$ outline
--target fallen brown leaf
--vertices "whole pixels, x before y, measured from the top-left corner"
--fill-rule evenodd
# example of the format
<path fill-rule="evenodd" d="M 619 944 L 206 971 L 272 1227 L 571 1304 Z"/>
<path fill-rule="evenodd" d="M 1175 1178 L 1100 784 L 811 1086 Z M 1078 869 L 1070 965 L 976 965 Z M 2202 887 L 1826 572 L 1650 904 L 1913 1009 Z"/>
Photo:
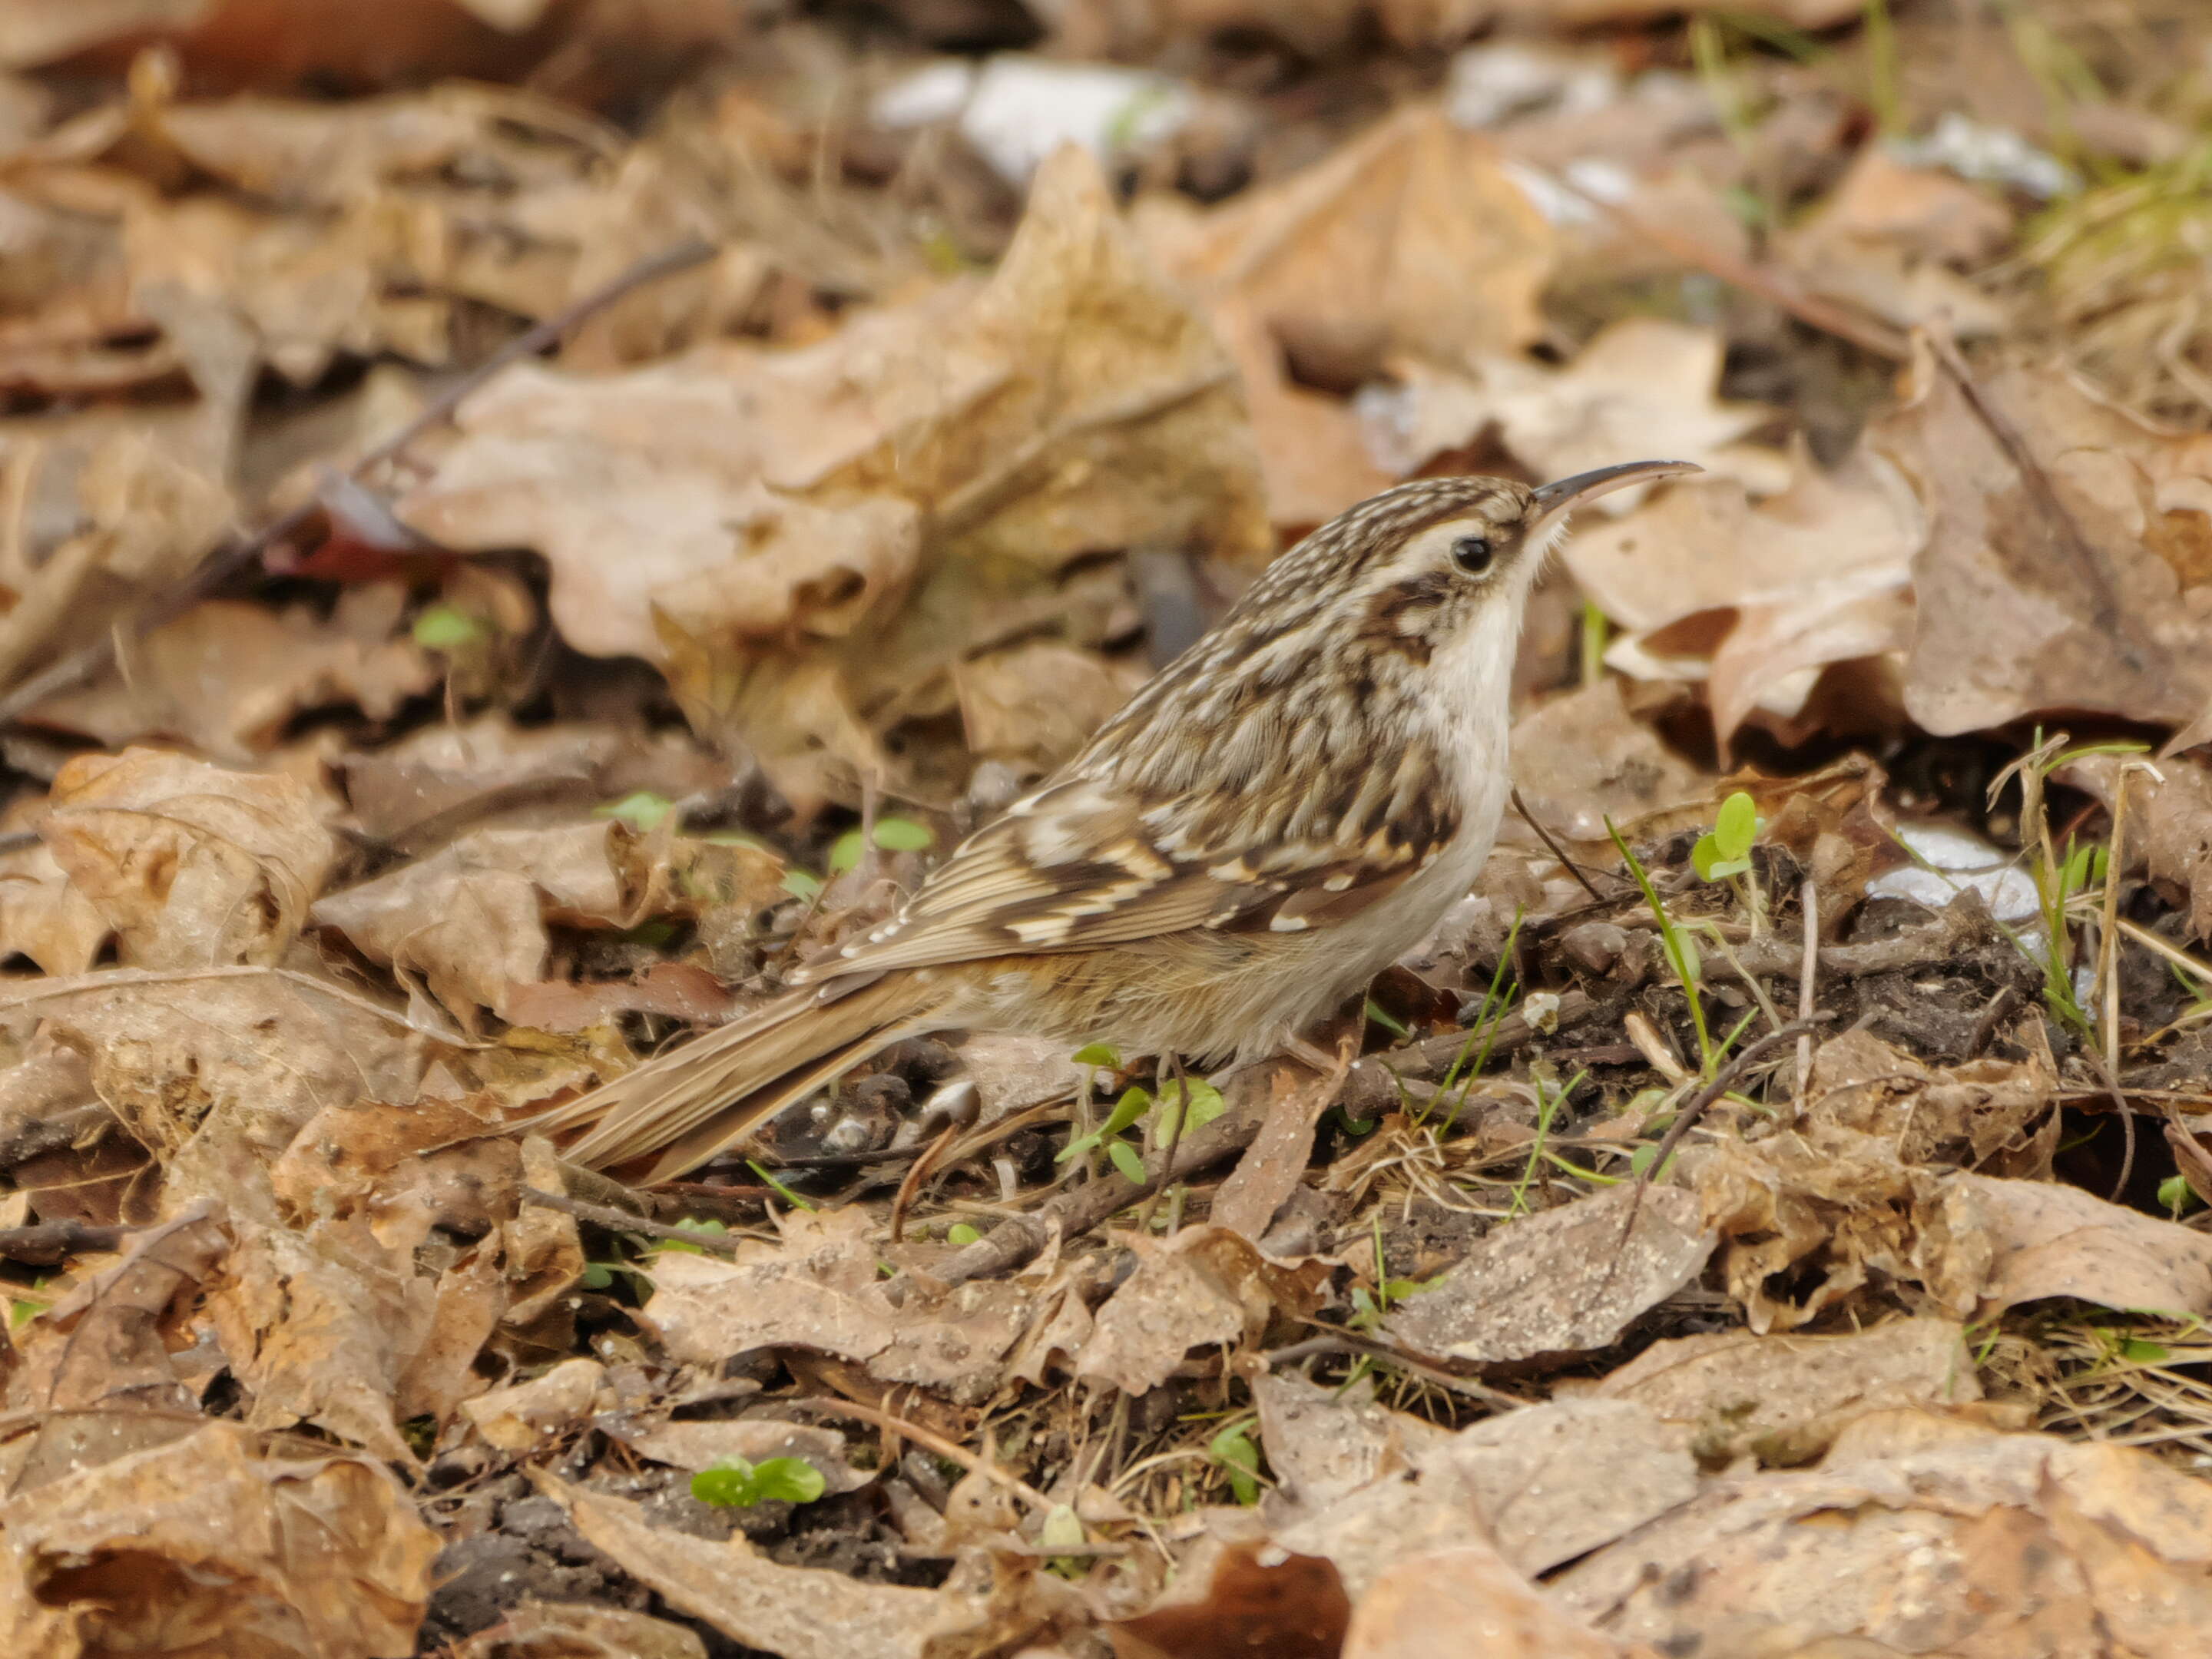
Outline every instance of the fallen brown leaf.
<path fill-rule="evenodd" d="M 1808 1463 L 1822 1454 L 1843 1424 L 1871 1410 L 1898 1406 L 1954 1407 L 1979 1401 L 1983 1393 L 1960 1325 L 1940 1319 L 1899 1318 L 1842 1336 L 1758 1336 L 1742 1333 L 1711 1333 L 1662 1340 L 1598 1382 L 1596 1397 L 1637 1401 L 1666 1422 L 1687 1426 L 1698 1458 L 1711 1467 L 1748 1454 L 1773 1467 Z"/>
<path fill-rule="evenodd" d="M 2120 1650 L 2157 1659 L 2194 1654 L 2212 1608 L 2212 1504 L 2202 1485 L 2136 1449 L 1987 1435 L 1799 1473 L 1765 1473 L 1716 1483 L 1681 1510 L 1570 1569 L 1551 1586 L 1555 1600 L 1617 1639 L 1647 1641 L 1664 1652 L 1686 1639 L 1731 1651 L 1890 1650 L 1979 1656 Z"/>
<path fill-rule="evenodd" d="M 1557 837 L 1583 842 L 1604 842 L 1608 817 L 1621 825 L 1712 797 L 1719 781 L 1671 750 L 1653 728 L 1631 714 L 1622 680 L 1608 675 L 1577 690 L 1548 699 L 1515 721 L 1510 747 L 1514 782 L 1542 829 Z M 1505 833 L 1528 844 L 1536 844 L 1517 822 L 1510 822 Z"/>
<path fill-rule="evenodd" d="M 1223 1659 L 1237 1653 L 1265 1652 L 1273 1659 L 1334 1659 L 1340 1652 L 1351 1607 L 1337 1571 L 1328 1561 L 1255 1543 L 1232 1544 L 1215 1555 L 1210 1577 L 1198 1600 L 1176 1599 L 1107 1626 L 1116 1659 Z"/>
<path fill-rule="evenodd" d="M 1277 1310 L 1304 1315 L 1318 1307 L 1318 1291 L 1330 1269 L 1317 1260 L 1291 1266 L 1269 1261 L 1246 1237 L 1218 1226 L 1188 1227 L 1161 1243 L 1132 1236 L 1139 1265 L 1095 1316 L 1094 1329 L 1076 1359 L 1077 1376 L 1112 1384 L 1131 1394 L 1145 1393 L 1165 1382 L 1192 1348 L 1204 1346 L 1246 1346 L 1258 1338 Z"/>
<path fill-rule="evenodd" d="M 1405 1299 L 1386 1318 L 1385 1327 L 1395 1338 L 1421 1352 L 1489 1363 L 1592 1352 L 1615 1340 L 1634 1318 L 1692 1281 L 1714 1249 L 1714 1235 L 1699 1219 L 1696 1199 L 1680 1188 L 1622 1186 L 1498 1226 L 1474 1245 L 1439 1285 Z M 1632 1233 L 1625 1227 L 1639 1189 L 1643 1195 Z"/>
<path fill-rule="evenodd" d="M 393 1477 L 370 1461 L 343 1455 L 288 1455 L 238 1425 L 212 1422 L 179 1440 L 78 1471 L 0 1503 L 0 1624 L 15 1652 L 46 1659 L 91 1659 L 121 1652 L 158 1652 L 189 1659 L 286 1659 L 309 1653 L 337 1659 L 406 1659 L 428 1597 L 438 1540 Z"/>
<path fill-rule="evenodd" d="M 134 747 L 119 756 L 87 755 L 71 762 L 58 775 L 40 833 L 56 859 L 117 933 L 126 964 L 158 969 L 205 969 L 239 963 L 272 963 L 297 937 L 337 851 L 309 788 L 289 778 L 222 770 L 179 755 Z"/>
<path fill-rule="evenodd" d="M 2086 709 L 2145 722 L 2185 724 L 2212 702 L 2212 589 L 2201 530 L 2212 497 L 2212 439 L 2160 432 L 2100 401 L 2061 374 L 2005 362 L 1981 377 L 1970 392 L 1924 343 L 1916 353 L 1906 405 L 1869 437 L 1912 478 L 1931 517 L 1930 538 L 1913 562 L 1917 616 L 1906 663 L 1905 707 L 1918 725 L 1940 735 L 1987 729 L 2042 710 Z"/>
<path fill-rule="evenodd" d="M 467 1639 L 456 1650 L 455 1659 L 708 1659 L 703 1639 L 693 1630 L 640 1613 L 577 1602 L 550 1602 L 531 1600 L 510 1608 L 502 1622 Z"/>
<path fill-rule="evenodd" d="M 1340 1659 L 1423 1659 L 1437 1651 L 1440 1638 L 1492 1659 L 1656 1659 L 1656 1650 L 1643 1644 L 1609 1639 L 1559 1607 L 1484 1543 L 1469 1543 L 1417 1554 L 1387 1568 L 1363 1595 L 1351 1614 Z"/>

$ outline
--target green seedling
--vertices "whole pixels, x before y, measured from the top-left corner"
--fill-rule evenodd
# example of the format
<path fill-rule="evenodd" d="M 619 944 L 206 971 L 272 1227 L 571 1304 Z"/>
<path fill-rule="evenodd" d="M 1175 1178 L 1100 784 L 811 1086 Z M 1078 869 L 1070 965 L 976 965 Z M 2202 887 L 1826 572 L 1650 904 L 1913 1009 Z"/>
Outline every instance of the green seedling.
<path fill-rule="evenodd" d="M 1538 1118 L 1529 1152 L 1521 1176 L 1509 1197 L 1508 1217 L 1516 1218 L 1526 1212 L 1528 1194 L 1540 1165 L 1551 1156 L 1547 1144 L 1553 1121 L 1574 1089 L 1589 1075 L 1586 1069 L 1579 1071 L 1563 1085 L 1547 1089 L 1538 1079 Z"/>
<path fill-rule="evenodd" d="M 677 1219 L 672 1224 L 678 1231 L 696 1233 L 708 1237 L 726 1237 L 729 1231 L 726 1224 L 718 1220 L 690 1218 Z M 698 1244 L 688 1241 L 659 1238 L 651 1241 L 647 1248 L 653 1252 L 705 1255 L 706 1251 Z"/>
<path fill-rule="evenodd" d="M 651 791 L 639 790 L 594 809 L 593 817 L 617 820 L 639 834 L 647 834 L 660 825 L 673 809 L 675 804 L 667 797 Z"/>
<path fill-rule="evenodd" d="M 963 1246 L 979 1242 L 981 1237 L 980 1231 L 971 1224 L 964 1223 L 957 1223 L 949 1227 L 945 1236 L 947 1243 L 957 1246 Z"/>
<path fill-rule="evenodd" d="M 1350 1295 L 1353 1311 L 1348 1322 L 1353 1329 L 1370 1331 L 1377 1328 L 1389 1310 L 1407 1297 L 1431 1289 L 1442 1283 L 1445 1275 L 1440 1273 L 1426 1279 L 1393 1278 L 1389 1274 L 1378 1213 L 1373 1222 L 1372 1243 L 1376 1289 L 1371 1295 L 1364 1285 L 1354 1285 Z"/>
<path fill-rule="evenodd" d="M 1699 838 L 1692 849 L 1692 863 L 1699 878 L 1709 882 L 1733 880 L 1742 900 L 1755 938 L 1765 931 L 1764 903 L 1750 855 L 1760 825 L 1753 799 L 1747 792 L 1735 791 L 1723 802 L 1713 830 Z"/>
<path fill-rule="evenodd" d="M 1207 1443 L 1207 1457 L 1224 1471 L 1237 1504 L 1249 1507 L 1257 1503 L 1261 1487 L 1259 1449 L 1250 1436 L 1256 1419 L 1243 1417 L 1219 1431 Z"/>
<path fill-rule="evenodd" d="M 480 648 L 490 641 L 493 630 L 482 618 L 453 605 L 441 602 L 430 605 L 417 615 L 410 630 L 414 642 L 421 648 L 453 656 Z"/>
<path fill-rule="evenodd" d="M 927 825 L 912 819 L 888 814 L 876 820 L 873 835 L 875 847 L 886 852 L 919 852 L 935 844 L 934 832 Z M 830 847 L 826 866 L 832 875 L 842 874 L 858 866 L 866 845 L 861 830 L 855 829 L 840 836 Z"/>
<path fill-rule="evenodd" d="M 1699 1048 L 1702 1075 L 1709 1080 L 1715 1073 L 1719 1057 L 1711 1041 L 1701 1000 L 1702 964 L 1697 945 L 1688 932 L 1674 923 L 1641 862 L 1608 817 L 1605 821 L 1608 834 L 1639 888 L 1659 930 L 1663 952 L 1685 994 Z"/>
<path fill-rule="evenodd" d="M 2178 1220 L 2191 1209 L 2197 1206 L 2201 1201 L 2185 1176 L 2178 1173 L 2158 1184 L 2156 1194 L 2158 1200 L 2173 1219 Z"/>
<path fill-rule="evenodd" d="M 1216 1086 L 1201 1079 L 1188 1082 L 1173 1079 L 1159 1091 L 1158 1109 L 1148 1126 L 1152 1146 L 1164 1148 L 1222 1115 L 1226 1109 L 1223 1096 Z M 1188 1122 L 1178 1128 L 1186 1085 L 1189 1102 Z"/>
<path fill-rule="evenodd" d="M 794 1208 L 811 1212 L 816 1211 L 818 1206 L 780 1181 L 766 1168 L 757 1161 L 748 1159 L 748 1166 L 756 1176 Z"/>
<path fill-rule="evenodd" d="M 803 1460 L 789 1457 L 769 1458 L 756 1465 L 740 1457 L 724 1457 L 694 1474 L 690 1486 L 693 1498 L 719 1508 L 749 1508 L 768 1500 L 808 1504 L 824 1496 L 827 1482 L 819 1470 Z"/>

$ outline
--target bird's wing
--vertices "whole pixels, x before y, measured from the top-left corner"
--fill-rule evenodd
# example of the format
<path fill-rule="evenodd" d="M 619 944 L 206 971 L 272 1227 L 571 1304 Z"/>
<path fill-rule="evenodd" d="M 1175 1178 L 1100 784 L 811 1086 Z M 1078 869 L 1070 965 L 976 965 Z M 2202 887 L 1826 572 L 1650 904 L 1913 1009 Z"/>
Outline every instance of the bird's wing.
<path fill-rule="evenodd" d="M 1457 823 L 1432 817 L 1409 835 L 1403 825 L 1384 825 L 1354 840 L 1276 836 L 1247 813 L 1219 833 L 1207 834 L 1180 800 L 1148 803 L 1079 777 L 1042 789 L 964 842 L 887 924 L 800 975 L 799 981 L 1018 953 L 1075 951 L 1194 929 L 1295 932 L 1339 925 L 1359 915 L 1438 856 Z"/>

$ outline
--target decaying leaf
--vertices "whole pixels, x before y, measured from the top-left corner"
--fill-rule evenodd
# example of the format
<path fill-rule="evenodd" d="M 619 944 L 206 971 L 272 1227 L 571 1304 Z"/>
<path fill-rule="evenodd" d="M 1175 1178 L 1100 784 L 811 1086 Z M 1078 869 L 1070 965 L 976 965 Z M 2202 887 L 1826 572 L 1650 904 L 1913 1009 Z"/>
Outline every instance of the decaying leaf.
<path fill-rule="evenodd" d="M 1876 1644 L 1899 1651 L 1975 1655 L 2117 1650 L 2163 1659 L 2194 1653 L 2212 1607 L 2212 1504 L 2202 1484 L 2131 1447 L 2067 1443 L 2045 1437 L 1979 1435 L 1796 1473 L 1769 1472 L 1717 1482 L 1682 1509 L 1570 1569 L 1552 1586 L 1557 1601 L 1611 1636 L 1670 1650 L 1686 1639 L 1743 1651 Z"/>
<path fill-rule="evenodd" d="M 1869 1411 L 1892 1407 L 1953 1407 L 1980 1401 L 1982 1390 L 1960 1325 L 1936 1318 L 1899 1318 L 1846 1335 L 1759 1336 L 1737 1333 L 1711 1333 L 1662 1340 L 1601 1380 L 1595 1391 L 1599 1397 L 1637 1401 L 1666 1422 L 1689 1427 L 1698 1459 L 1711 1467 L 1749 1453 L 1769 1465 L 1796 1465 L 1818 1457 L 1844 1424 Z"/>
<path fill-rule="evenodd" d="M 1489 1363 L 1589 1352 L 1607 1346 L 1639 1314 L 1680 1290 L 1698 1273 L 1713 1250 L 1714 1235 L 1699 1222 L 1696 1200 L 1680 1188 L 1621 1186 L 1498 1227 L 1478 1243 L 1438 1285 L 1408 1298 L 1390 1312 L 1385 1325 L 1395 1337 L 1421 1352 Z M 1643 1192 L 1632 1232 L 1626 1225 L 1639 1190 Z"/>
<path fill-rule="evenodd" d="M 2190 930 L 2198 939 L 2212 939 L 2212 769 L 2191 755 L 2171 755 L 2148 768 L 2108 755 L 2091 755 L 2069 762 L 2053 775 L 2089 791 L 2112 809 L 2124 787 L 2129 794 L 2121 858 L 2130 866 L 2141 866 L 2175 903 L 2185 903 Z"/>
<path fill-rule="evenodd" d="M 215 758 L 244 763 L 274 747 L 295 714 L 335 704 L 352 704 L 371 720 L 388 720 L 406 699 L 426 693 L 437 684 L 437 669 L 424 652 L 396 631 L 406 596 L 398 584 L 371 584 L 348 590 L 328 620 L 303 607 L 281 611 L 240 601 L 210 599 L 133 646 L 128 677 L 45 701 L 29 716 L 43 726 L 87 737 L 110 748 L 161 738 L 177 740 Z"/>
<path fill-rule="evenodd" d="M 437 1540 L 392 1475 L 366 1458 L 275 1450 L 262 1437 L 231 1423 L 211 1423 L 166 1445 L 128 1455 L 10 1497 L 0 1508 L 0 1624 L 15 1652 L 58 1659 L 90 1659 L 120 1652 L 160 1652 L 191 1659 L 293 1659 L 301 1654 L 406 1659 L 429 1595 Z"/>
<path fill-rule="evenodd" d="M 126 964 L 157 969 L 197 969 L 275 962 L 297 935 L 337 853 L 308 787 L 285 776 L 226 771 L 177 754 L 134 748 L 117 757 L 88 754 L 59 773 L 40 833 L 54 856 L 117 933 Z"/>
<path fill-rule="evenodd" d="M 951 708 L 955 664 L 1048 623 L 1073 645 L 1096 645 L 1106 613 L 1056 586 L 1067 562 L 1100 548 L 1191 538 L 1225 557 L 1249 561 L 1268 547 L 1253 455 L 1219 346 L 1133 246 L 1091 159 L 1070 149 L 1039 172 L 1022 230 L 988 283 L 951 285 L 849 324 L 823 345 L 783 355 L 723 346 L 612 378 L 581 381 L 527 366 L 508 371 L 463 408 L 461 440 L 398 509 L 417 531 L 461 549 L 536 546 L 554 567 L 554 620 L 580 649 L 643 656 L 667 670 L 703 726 L 728 722 L 799 798 L 817 799 L 832 770 L 846 780 L 884 772 L 878 738 L 895 724 Z"/>
<path fill-rule="evenodd" d="M 552 1602 L 531 1600 L 510 1608 L 500 1624 L 470 1638 L 456 1650 L 456 1659 L 708 1659 L 704 1643 L 696 1630 L 630 1610 L 575 1602 Z"/>
<path fill-rule="evenodd" d="M 1223 1227 L 1188 1227 L 1161 1244 L 1139 1240 L 1139 1266 L 1097 1313 L 1094 1330 L 1077 1358 L 1076 1373 L 1139 1395 L 1162 1384 L 1195 1346 L 1242 1346 L 1256 1339 L 1276 1311 L 1310 1312 L 1328 1267 L 1317 1261 L 1287 1267 L 1267 1260 L 1248 1239 Z"/>
<path fill-rule="evenodd" d="M 1269 1466 L 1286 1498 L 1307 1510 L 1319 1509 L 1374 1481 L 1416 1465 L 1425 1453 L 1450 1437 L 1446 1431 L 1412 1413 L 1391 1410 L 1375 1401 L 1371 1383 L 1364 1378 L 1351 1389 L 1325 1389 L 1291 1375 L 1266 1375 L 1255 1379 L 1252 1389 Z"/>
<path fill-rule="evenodd" d="M 1328 1560 L 1253 1542 L 1237 1542 L 1217 1552 L 1203 1585 L 1175 1595 L 1108 1627 L 1116 1659 L 1197 1659 L 1240 1649 L 1292 1659 L 1333 1659 L 1340 1650 L 1351 1607 L 1338 1571 Z"/>
<path fill-rule="evenodd" d="M 1788 459 L 1777 451 L 1742 441 L 1773 418 L 1771 410 L 1717 399 L 1723 345 L 1717 331 L 1653 319 L 1632 319 L 1608 325 L 1563 370 L 1502 355 L 1470 357 L 1464 367 L 1439 368 L 1409 359 L 1394 364 L 1401 390 L 1370 404 L 1370 434 L 1378 453 L 1407 471 L 1438 453 L 1471 445 L 1493 427 L 1508 452 L 1541 478 L 1553 478 L 1632 459 L 1662 458 L 1692 461 L 1719 478 L 1737 480 L 1754 495 L 1774 495 L 1789 483 Z M 1617 517 L 1632 511 L 1650 490 L 1640 485 L 1600 499 L 1597 511 Z"/>
<path fill-rule="evenodd" d="M 1917 617 L 1906 664 L 1905 708 L 1924 729 L 1944 735 L 1993 727 L 2041 710 L 2092 710 L 2144 722 L 2188 723 L 2212 701 L 2212 561 L 2206 557 L 2205 527 L 2212 513 L 2212 438 L 2162 433 L 2101 402 L 2059 373 L 2002 364 L 1969 390 L 1924 345 L 1914 360 L 1909 403 L 1869 438 L 1912 479 L 1929 514 L 1930 536 L 1913 562 Z"/>
<path fill-rule="evenodd" d="M 1419 1659 L 1435 1651 L 1441 1634 L 1449 1631 L 1454 1642 L 1479 1643 L 1486 1659 L 1656 1659 L 1656 1650 L 1641 1643 L 1623 1643 L 1604 1636 L 1554 1603 L 1486 1544 L 1474 1542 L 1416 1554 L 1389 1567 L 1370 1586 L 1352 1613 L 1341 1650 L 1342 1659 Z"/>
<path fill-rule="evenodd" d="M 461 1403 L 461 1411 L 489 1445 L 514 1455 L 533 1452 L 579 1429 L 592 1413 L 605 1376 L 605 1368 L 596 1360 L 580 1358 L 557 1364 L 538 1377 L 483 1393 Z"/>
<path fill-rule="evenodd" d="M 1651 726 L 1631 714 L 1622 679 L 1610 676 L 1546 701 L 1515 722 L 1510 749 L 1515 783 L 1543 830 L 1583 843 L 1606 841 L 1607 817 L 1623 825 L 1712 797 L 1717 781 L 1674 752 Z M 1531 837 L 1515 823 L 1505 831 L 1528 843 Z"/>

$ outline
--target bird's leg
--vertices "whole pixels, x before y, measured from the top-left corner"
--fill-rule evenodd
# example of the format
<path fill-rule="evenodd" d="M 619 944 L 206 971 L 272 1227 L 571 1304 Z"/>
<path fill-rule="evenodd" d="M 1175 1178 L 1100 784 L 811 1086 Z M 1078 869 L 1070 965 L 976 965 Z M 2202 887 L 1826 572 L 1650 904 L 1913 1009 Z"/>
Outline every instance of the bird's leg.
<path fill-rule="evenodd" d="M 1173 1126 L 1159 1165 L 1153 1192 L 1146 1200 L 1139 1222 L 1139 1231 L 1149 1235 L 1154 1207 L 1171 1181 L 1176 1157 L 1187 1125 L 1192 1103 L 1192 1091 L 1180 1053 L 1170 1052 L 1163 1056 L 1176 1086 L 1177 1105 Z"/>

